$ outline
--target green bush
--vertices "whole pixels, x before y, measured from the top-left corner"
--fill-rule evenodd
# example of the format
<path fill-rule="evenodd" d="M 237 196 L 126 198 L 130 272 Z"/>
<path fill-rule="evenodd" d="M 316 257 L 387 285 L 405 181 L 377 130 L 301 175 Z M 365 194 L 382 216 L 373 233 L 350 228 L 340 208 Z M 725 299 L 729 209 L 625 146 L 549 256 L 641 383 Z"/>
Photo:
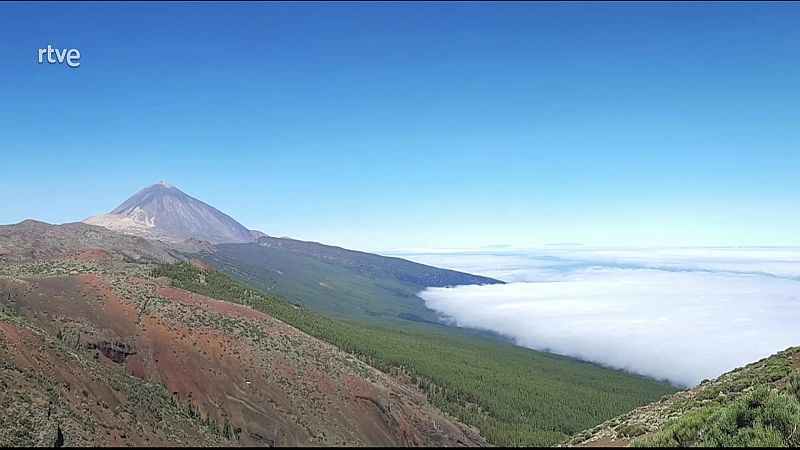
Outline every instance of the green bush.
<path fill-rule="evenodd" d="M 632 446 L 637 447 L 684 447 L 695 446 L 700 440 L 705 427 L 707 426 L 709 418 L 714 415 L 714 409 L 710 408 L 701 408 L 689 412 L 670 422 L 659 432 L 652 435 L 643 437 L 638 439 L 633 442 Z"/>
<path fill-rule="evenodd" d="M 789 394 L 793 396 L 796 400 L 800 401 L 800 370 L 796 370 L 791 373 L 789 380 L 789 386 L 788 388 Z"/>
<path fill-rule="evenodd" d="M 623 424 L 618 426 L 616 430 L 617 434 L 621 436 L 630 438 L 639 436 L 645 434 L 648 430 L 646 426 L 642 424 Z"/>
<path fill-rule="evenodd" d="M 706 407 L 691 412 L 668 424 L 661 432 L 636 440 L 633 445 L 641 447 L 678 447 L 699 446 L 722 447 L 800 447 L 800 403 L 794 398 L 784 393 L 780 393 L 772 389 L 767 385 L 761 385 L 739 399 L 725 406 Z"/>

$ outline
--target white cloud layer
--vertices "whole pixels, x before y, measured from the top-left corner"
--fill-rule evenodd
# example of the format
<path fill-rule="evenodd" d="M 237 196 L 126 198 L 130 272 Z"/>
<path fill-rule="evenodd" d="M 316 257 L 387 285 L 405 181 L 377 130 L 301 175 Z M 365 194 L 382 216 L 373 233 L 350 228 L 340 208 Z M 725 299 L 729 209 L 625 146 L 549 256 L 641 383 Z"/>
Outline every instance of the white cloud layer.
<path fill-rule="evenodd" d="M 420 294 L 428 307 L 441 313 L 460 326 L 492 330 L 514 338 L 520 345 L 570 356 L 686 385 L 693 385 L 705 378 L 713 378 L 724 372 L 762 358 L 792 345 L 800 345 L 800 249 L 694 249 L 604 250 L 574 247 L 569 249 L 542 249 L 535 251 L 436 253 L 405 255 L 415 260 L 497 277 L 511 282 L 505 285 L 467 286 L 428 289 Z"/>

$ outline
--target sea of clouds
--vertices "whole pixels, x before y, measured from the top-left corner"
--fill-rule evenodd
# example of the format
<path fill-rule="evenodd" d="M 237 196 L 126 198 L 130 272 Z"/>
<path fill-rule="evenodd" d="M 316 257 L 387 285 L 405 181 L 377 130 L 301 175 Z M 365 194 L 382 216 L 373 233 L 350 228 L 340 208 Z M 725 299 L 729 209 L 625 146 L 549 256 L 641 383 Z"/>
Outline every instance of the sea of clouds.
<path fill-rule="evenodd" d="M 682 248 L 660 249 L 606 249 L 577 246 L 556 246 L 522 250 L 499 248 L 453 251 L 418 251 L 401 255 L 419 262 L 493 277 L 508 282 L 503 285 L 467 286 L 427 289 L 419 294 L 427 306 L 459 326 L 491 330 L 514 338 L 519 345 L 569 356 L 689 386 L 800 343 L 800 248 Z"/>

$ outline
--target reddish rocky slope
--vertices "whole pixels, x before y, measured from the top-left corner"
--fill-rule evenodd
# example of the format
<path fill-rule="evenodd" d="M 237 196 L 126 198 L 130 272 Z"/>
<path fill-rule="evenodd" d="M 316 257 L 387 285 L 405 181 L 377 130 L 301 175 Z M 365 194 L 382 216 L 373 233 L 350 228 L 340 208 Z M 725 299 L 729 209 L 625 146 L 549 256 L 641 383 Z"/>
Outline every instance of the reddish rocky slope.
<path fill-rule="evenodd" d="M 256 310 L 171 288 L 166 281 L 149 277 L 149 264 L 128 262 L 119 252 L 90 250 L 83 242 L 58 253 L 41 247 L 48 260 L 0 262 L 0 362 L 4 364 L 0 380 L 21 396 L 30 395 L 32 402 L 5 398 L 13 410 L 31 417 L 44 417 L 51 403 L 60 413 L 36 421 L 15 426 L 31 430 L 22 444 L 53 444 L 60 426 L 66 445 L 155 444 L 223 444 L 230 441 L 242 445 L 481 445 L 485 443 L 476 432 L 431 406 L 424 395 L 339 350 Z M 34 375 L 22 378 L 9 365 Z"/>

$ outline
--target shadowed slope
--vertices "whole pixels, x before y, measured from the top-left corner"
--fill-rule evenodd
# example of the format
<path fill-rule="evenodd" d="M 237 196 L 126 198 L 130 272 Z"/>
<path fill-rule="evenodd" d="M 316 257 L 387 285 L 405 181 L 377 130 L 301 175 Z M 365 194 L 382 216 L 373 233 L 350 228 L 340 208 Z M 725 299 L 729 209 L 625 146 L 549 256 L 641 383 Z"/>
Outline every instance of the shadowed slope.
<path fill-rule="evenodd" d="M 502 282 L 493 279 L 416 263 L 398 258 L 388 257 L 310 242 L 282 238 L 262 237 L 257 244 L 224 244 L 216 246 L 214 252 L 197 255 L 216 269 L 260 289 L 326 313 L 349 319 L 386 320 L 438 324 L 439 316 L 427 307 L 416 294 L 428 287 L 451 286 L 469 284 L 494 284 Z"/>

